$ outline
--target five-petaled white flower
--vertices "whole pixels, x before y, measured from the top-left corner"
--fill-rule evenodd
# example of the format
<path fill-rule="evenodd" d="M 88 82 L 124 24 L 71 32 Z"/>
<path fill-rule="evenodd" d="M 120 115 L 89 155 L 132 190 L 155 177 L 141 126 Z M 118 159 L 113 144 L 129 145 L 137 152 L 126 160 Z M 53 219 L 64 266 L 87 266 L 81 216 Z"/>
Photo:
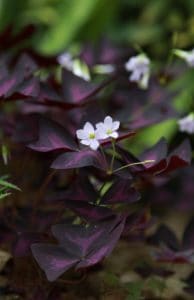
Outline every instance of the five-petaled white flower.
<path fill-rule="evenodd" d="M 97 150 L 100 144 L 99 141 L 100 137 L 97 130 L 96 130 L 90 122 L 86 122 L 83 128 L 76 131 L 77 138 L 81 140 L 80 143 L 81 143 L 88 146 L 93 150 Z"/>
<path fill-rule="evenodd" d="M 106 116 L 104 120 L 104 122 L 97 123 L 96 126 L 98 134 L 99 137 L 100 135 L 100 139 L 105 139 L 110 137 L 112 138 L 116 138 L 118 137 L 118 133 L 117 130 L 119 129 L 120 123 L 119 121 L 113 121 L 111 117 L 110 116 Z"/>
<path fill-rule="evenodd" d="M 172 52 L 174 52 L 174 54 L 181 58 L 185 60 L 189 67 L 194 67 L 194 49 L 193 49 L 189 51 L 179 50 L 180 49 L 176 49 Z"/>
<path fill-rule="evenodd" d="M 138 85 L 142 88 L 147 88 L 150 74 L 150 61 L 148 57 L 144 54 L 139 54 L 139 55 L 132 57 L 125 63 L 125 69 L 130 72 L 132 72 L 130 76 L 129 75 L 129 80 L 133 82 L 133 81 L 138 83 Z"/>
<path fill-rule="evenodd" d="M 182 132 L 186 132 L 190 134 L 193 134 L 194 132 L 194 114 L 192 113 L 187 116 L 179 120 L 178 119 L 179 130 Z"/>

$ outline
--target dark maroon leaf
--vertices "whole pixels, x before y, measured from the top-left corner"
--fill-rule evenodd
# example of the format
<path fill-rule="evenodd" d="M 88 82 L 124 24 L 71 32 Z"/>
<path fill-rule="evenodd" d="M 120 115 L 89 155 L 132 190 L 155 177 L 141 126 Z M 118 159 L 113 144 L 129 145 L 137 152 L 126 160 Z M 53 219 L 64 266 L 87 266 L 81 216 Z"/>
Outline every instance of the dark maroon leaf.
<path fill-rule="evenodd" d="M 101 169 L 107 168 L 106 167 L 106 162 L 104 162 L 104 158 L 103 157 L 98 151 L 88 150 L 84 150 L 80 151 L 62 154 L 56 158 L 56 160 L 52 163 L 51 168 L 56 169 L 70 169 L 86 167 L 91 166 Z"/>
<path fill-rule="evenodd" d="M 34 77 L 33 77 L 30 79 L 25 81 L 20 85 L 19 86 L 17 90 L 18 98 L 20 97 L 20 98 L 24 96 L 28 96 L 33 97 L 35 98 L 39 96 L 40 91 L 40 87 L 38 79 Z M 15 94 L 14 97 L 16 97 Z"/>
<path fill-rule="evenodd" d="M 136 115 L 139 117 L 135 118 L 135 117 L 129 122 L 128 126 L 131 130 L 135 130 L 137 129 L 146 127 L 151 125 L 156 124 L 163 121 L 174 117 L 177 115 L 173 108 L 168 105 L 162 104 L 155 104 L 157 105 L 152 105 L 148 107 L 145 111 L 143 110 L 139 112 L 140 113 Z"/>
<path fill-rule="evenodd" d="M 110 217 L 113 216 L 113 211 L 109 208 L 92 203 L 88 203 L 84 201 L 65 201 L 65 206 L 76 213 L 76 215 L 77 215 L 89 222 L 96 222 L 100 221 L 105 220 Z"/>
<path fill-rule="evenodd" d="M 52 227 L 52 231 L 54 235 L 59 241 L 60 245 L 43 244 L 39 243 L 31 245 L 32 252 L 36 260 L 42 269 L 44 270 L 49 281 L 54 281 L 67 270 L 75 265 L 75 269 L 85 268 L 96 264 L 111 253 L 122 232 L 126 218 L 120 216 L 108 222 L 98 224 L 87 227 L 83 225 L 74 225 L 60 224 Z"/>
<path fill-rule="evenodd" d="M 67 102 L 79 105 L 80 104 L 96 94 L 105 87 L 108 83 L 108 81 L 100 84 L 94 84 L 83 79 L 64 69 L 63 71 L 62 78 L 63 92 L 65 100 L 65 102 Z"/>
<path fill-rule="evenodd" d="M 84 176 L 83 174 L 75 178 L 74 178 L 72 182 L 71 182 L 66 190 L 56 192 L 53 196 L 52 196 L 49 198 L 53 201 L 63 200 L 62 201 L 66 200 L 77 201 L 82 201 L 95 202 L 98 198 L 98 194 L 89 180 L 87 176 Z"/>
<path fill-rule="evenodd" d="M 145 164 L 146 172 L 153 173 L 151 174 L 158 173 L 159 173 L 166 168 L 167 164 L 166 158 L 167 156 L 167 143 L 165 139 L 163 138 L 157 142 L 154 146 L 147 150 L 140 156 L 140 160 L 142 161 L 147 160 L 154 160 L 154 161 L 147 164 Z"/>
<path fill-rule="evenodd" d="M 76 144 L 72 137 L 71 136 L 62 126 L 55 122 L 51 120 L 44 118 L 40 117 L 39 124 L 39 138 L 37 141 L 32 143 L 28 145 L 31 149 L 42 152 L 46 152 L 53 151 L 58 149 L 62 149 L 65 151 L 72 151 L 77 149 Z"/>
<path fill-rule="evenodd" d="M 18 233 L 17 239 L 13 246 L 13 250 L 12 252 L 14 257 L 24 257 L 22 256 L 30 255 L 30 248 L 31 244 L 35 243 L 40 242 L 43 240 L 41 234 L 37 232 L 27 232 L 21 233 L 22 232 Z"/>
<path fill-rule="evenodd" d="M 105 194 L 102 198 L 101 203 L 109 204 L 118 203 L 122 204 L 123 203 L 133 203 L 139 200 L 140 198 L 140 194 L 131 186 L 131 182 L 128 180 L 120 179 L 116 179 L 118 180 L 115 180 L 110 188 Z"/>
<path fill-rule="evenodd" d="M 168 159 L 168 165 L 166 169 L 165 168 L 165 173 L 174 171 L 175 169 L 187 166 L 191 163 L 192 154 L 192 150 L 190 144 L 188 140 L 184 140 L 179 147 L 178 147 L 172 152 L 171 153 Z"/>
<path fill-rule="evenodd" d="M 69 247 L 72 249 L 71 245 L 75 244 L 77 246 L 72 250 L 78 253 L 80 262 L 77 264 L 76 269 L 90 266 L 95 264 L 102 260 L 104 257 L 108 256 L 113 249 L 117 241 L 120 236 L 124 226 L 125 219 L 119 217 L 112 220 L 111 221 L 88 227 L 87 228 L 79 225 L 73 225 L 67 226 L 62 224 L 53 226 L 52 229 L 54 235 L 64 247 Z"/>
<path fill-rule="evenodd" d="M 22 74 L 23 78 L 26 78 L 33 74 L 36 70 L 37 72 L 38 67 L 34 60 L 27 54 L 25 53 L 23 53 L 19 58 L 14 68 L 14 72 L 15 76 L 19 76 L 17 75 Z"/>
<path fill-rule="evenodd" d="M 135 163 L 139 163 L 140 161 L 139 159 L 135 157 L 132 153 L 128 151 L 119 145 L 116 145 L 116 149 L 119 154 L 120 154 L 123 164 L 124 165 L 132 164 Z M 130 167 L 130 169 L 131 173 L 142 172 L 146 170 L 145 166 L 142 164 L 138 164 L 140 165 L 135 165 Z"/>
<path fill-rule="evenodd" d="M 33 244 L 31 247 L 33 255 L 42 269 L 44 270 L 49 281 L 53 281 L 55 280 L 67 270 L 76 264 L 78 259 L 73 255 L 72 255 L 64 249 L 64 247 L 56 245 L 47 244 L 43 244 L 39 243 L 41 244 Z"/>
<path fill-rule="evenodd" d="M 155 234 L 149 238 L 149 241 L 151 244 L 158 245 L 158 246 L 163 244 L 167 246 L 168 248 L 177 250 L 178 249 L 180 248 L 180 245 L 174 233 L 165 225 L 161 225 Z"/>
<path fill-rule="evenodd" d="M 150 212 L 149 210 L 145 209 L 143 211 L 139 211 L 132 214 L 127 217 L 124 230 L 122 234 L 122 236 L 126 237 L 128 241 L 129 240 L 134 239 L 138 239 L 140 240 L 145 239 L 144 233 L 148 227 L 149 228 L 154 222 L 154 218 L 151 217 Z"/>
<path fill-rule="evenodd" d="M 193 263 L 194 261 L 194 251 L 193 236 L 194 222 L 192 218 L 185 230 L 182 243 L 178 242 L 177 238 L 176 238 L 174 233 L 166 226 L 162 225 L 152 237 L 148 239 L 151 243 L 159 246 L 160 245 L 162 246 L 160 250 L 157 250 L 153 252 L 154 257 L 159 261 L 163 262 L 182 263 Z"/>
<path fill-rule="evenodd" d="M 179 264 L 192 263 L 194 262 L 194 250 L 178 251 L 174 251 L 168 248 L 165 248 L 160 251 L 155 251 L 153 254 L 154 258 L 158 261 L 160 262 L 171 263 Z"/>
<path fill-rule="evenodd" d="M 28 84 L 28 80 L 32 80 L 30 78 L 37 69 L 37 65 L 34 62 L 28 55 L 24 54 L 22 54 L 16 64 L 13 70 L 14 71 L 8 72 L 6 71 L 3 77 L 1 78 L 0 83 L 0 96 L 6 98 L 11 97 L 11 99 L 14 94 L 23 95 L 22 90 L 24 92 L 24 96 L 30 95 L 30 91 L 32 91 L 32 96 L 35 92 L 35 86 L 33 86 L 33 91 L 32 90 L 32 82 Z M 38 92 L 38 88 L 36 88 L 36 97 Z M 21 87 L 23 84 L 23 89 Z M 16 99 L 18 98 L 15 95 Z"/>
<path fill-rule="evenodd" d="M 117 242 L 120 237 L 124 227 L 125 222 L 125 218 L 121 217 L 117 217 L 116 219 L 111 222 L 107 222 L 107 223 L 101 225 L 104 226 L 105 232 L 103 236 L 98 238 L 94 242 L 88 250 L 88 256 L 85 261 L 81 260 L 79 264 L 76 267 L 76 269 L 88 267 L 97 263 L 103 259 L 104 258 L 110 255 L 110 254 L 116 245 Z"/>

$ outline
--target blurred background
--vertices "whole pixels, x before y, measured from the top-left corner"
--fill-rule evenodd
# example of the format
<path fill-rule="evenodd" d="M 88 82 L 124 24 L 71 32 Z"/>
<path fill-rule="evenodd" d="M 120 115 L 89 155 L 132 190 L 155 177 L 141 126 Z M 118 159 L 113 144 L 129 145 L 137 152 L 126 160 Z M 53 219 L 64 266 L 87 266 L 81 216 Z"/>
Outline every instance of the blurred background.
<path fill-rule="evenodd" d="M 193 46 L 194 34 L 194 0 L 188 0 L 184 1 L 180 0 L 112 0 L 34 0 L 0 0 L 0 27 L 1 31 L 12 23 L 16 32 L 28 24 L 33 24 L 37 27 L 37 32 L 29 42 L 36 50 L 45 55 L 49 55 L 56 54 L 64 50 L 68 46 L 79 46 L 80 41 L 98 41 L 98 39 L 105 35 L 117 42 L 121 42 L 128 45 L 144 47 L 155 59 L 165 59 L 173 45 L 177 48 L 188 48 Z"/>

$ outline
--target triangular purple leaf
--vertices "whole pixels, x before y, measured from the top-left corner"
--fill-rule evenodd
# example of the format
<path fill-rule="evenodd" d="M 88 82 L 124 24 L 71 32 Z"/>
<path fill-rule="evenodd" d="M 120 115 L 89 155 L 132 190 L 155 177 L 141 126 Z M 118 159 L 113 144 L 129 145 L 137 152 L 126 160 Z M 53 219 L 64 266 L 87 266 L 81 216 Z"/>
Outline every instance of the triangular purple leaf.
<path fill-rule="evenodd" d="M 100 84 L 94 84 L 83 79 L 64 69 L 62 75 L 62 79 L 63 93 L 65 100 L 65 102 L 74 104 L 79 105 L 83 104 L 87 99 L 95 95 L 96 94 L 108 84 L 108 81 Z"/>
<path fill-rule="evenodd" d="M 165 173 L 168 172 L 174 171 L 175 169 L 187 166 L 191 163 L 192 153 L 191 145 L 190 144 L 189 140 L 184 140 L 169 156 L 168 161 L 168 165 L 166 169 L 165 168 Z"/>
<path fill-rule="evenodd" d="M 37 141 L 32 143 L 28 145 L 31 149 L 42 152 L 47 152 L 62 149 L 65 151 L 72 151 L 77 149 L 76 144 L 75 142 L 69 133 L 59 124 L 51 120 L 41 117 L 40 116 L 39 123 L 39 137 Z"/>
<path fill-rule="evenodd" d="M 102 198 L 101 203 L 111 204 L 116 203 L 121 203 L 119 204 L 126 203 L 133 203 L 139 200 L 140 199 L 140 195 L 131 185 L 129 180 L 119 179 L 117 179 L 110 188 L 105 194 Z"/>
<path fill-rule="evenodd" d="M 33 255 L 40 266 L 42 270 L 44 270 L 49 281 L 53 281 L 55 280 L 67 270 L 76 264 L 78 260 L 77 258 L 73 257 L 68 253 L 67 253 L 63 247 L 55 245 L 47 244 L 43 244 L 39 243 L 41 244 L 32 244 L 31 248 Z"/>
<path fill-rule="evenodd" d="M 56 160 L 52 163 L 51 168 L 56 169 L 70 169 L 86 167 L 92 166 L 98 168 L 103 169 L 107 165 L 104 161 L 103 157 L 99 152 L 90 150 L 84 150 L 80 151 L 62 154 L 56 158 Z"/>

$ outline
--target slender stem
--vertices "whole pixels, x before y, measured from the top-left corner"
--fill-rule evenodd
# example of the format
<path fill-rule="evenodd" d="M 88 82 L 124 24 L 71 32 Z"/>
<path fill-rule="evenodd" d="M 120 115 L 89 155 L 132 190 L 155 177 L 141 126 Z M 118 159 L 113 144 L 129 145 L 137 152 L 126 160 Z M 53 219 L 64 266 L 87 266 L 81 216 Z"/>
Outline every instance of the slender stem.
<path fill-rule="evenodd" d="M 104 183 L 103 182 L 98 192 L 99 193 L 99 197 L 97 198 L 96 203 L 97 204 L 99 205 L 101 200 L 102 195 L 101 194 L 101 193 L 103 189 L 106 184 L 106 180 Z"/>
<path fill-rule="evenodd" d="M 145 164 L 153 162 L 155 162 L 155 160 L 145 160 L 145 161 L 133 163 L 128 164 L 114 170 L 113 169 L 113 173 L 117 172 L 131 166 Z"/>
<path fill-rule="evenodd" d="M 100 145 L 99 147 L 105 162 L 106 162 L 106 165 L 108 165 L 107 160 L 105 154 L 105 153 L 102 146 Z"/>
<path fill-rule="evenodd" d="M 115 145 L 115 141 L 113 138 L 111 141 L 113 150 L 112 159 L 111 158 L 110 171 L 112 174 L 113 170 L 114 161 L 116 153 Z"/>

